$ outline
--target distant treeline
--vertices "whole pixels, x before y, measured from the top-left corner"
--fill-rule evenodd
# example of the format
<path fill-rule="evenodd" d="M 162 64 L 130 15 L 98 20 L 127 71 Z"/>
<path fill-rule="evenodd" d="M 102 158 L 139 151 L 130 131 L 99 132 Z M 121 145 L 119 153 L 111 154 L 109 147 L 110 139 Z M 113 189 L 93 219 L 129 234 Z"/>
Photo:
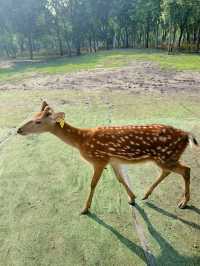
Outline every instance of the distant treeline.
<path fill-rule="evenodd" d="M 182 49 L 198 52 L 200 48 L 200 0 L 92 0 L 1 0 L 0 9 L 0 56 L 12 57 L 29 55 L 31 59 L 36 54 L 57 54 L 70 56 L 74 53 L 78 55 L 83 51 L 95 52 L 99 49 L 126 48 L 164 48 L 171 52 L 175 49 L 181 50 Z"/>

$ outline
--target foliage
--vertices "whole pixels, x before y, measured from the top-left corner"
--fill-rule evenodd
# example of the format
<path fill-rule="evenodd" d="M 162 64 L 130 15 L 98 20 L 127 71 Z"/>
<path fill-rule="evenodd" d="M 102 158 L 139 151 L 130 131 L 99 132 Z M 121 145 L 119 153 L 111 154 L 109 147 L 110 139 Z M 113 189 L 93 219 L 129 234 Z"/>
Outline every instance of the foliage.
<path fill-rule="evenodd" d="M 14 57 L 25 54 L 29 52 L 31 60 L 35 54 L 47 53 L 45 54 L 54 54 L 58 53 L 62 56 L 66 54 L 70 56 L 74 53 L 80 55 L 83 50 L 94 52 L 98 49 L 125 48 L 136 48 L 140 47 L 153 48 L 168 48 L 168 52 L 172 52 L 174 48 L 191 50 L 192 51 L 199 51 L 200 43 L 200 0 L 109 0 L 18 0 L 1 0 L 0 19 L 0 46 L 1 50 L 0 55 L 10 56 Z"/>

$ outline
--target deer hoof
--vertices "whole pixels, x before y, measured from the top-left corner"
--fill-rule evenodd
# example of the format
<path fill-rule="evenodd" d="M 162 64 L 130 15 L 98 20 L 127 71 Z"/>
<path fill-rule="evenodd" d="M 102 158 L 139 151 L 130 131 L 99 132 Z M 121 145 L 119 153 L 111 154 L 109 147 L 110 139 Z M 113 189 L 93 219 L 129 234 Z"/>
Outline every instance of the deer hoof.
<path fill-rule="evenodd" d="M 89 213 L 89 209 L 85 208 L 80 212 L 80 215 L 85 215 Z"/>
<path fill-rule="evenodd" d="M 135 199 L 130 200 L 128 201 L 129 205 L 134 206 L 135 204 Z"/>
<path fill-rule="evenodd" d="M 144 200 L 148 199 L 149 195 L 147 194 L 141 199 Z"/>
<path fill-rule="evenodd" d="M 180 202 L 178 203 L 178 207 L 182 209 L 184 209 L 185 208 L 187 204 L 187 200 L 185 199 L 184 199 L 180 200 Z"/>

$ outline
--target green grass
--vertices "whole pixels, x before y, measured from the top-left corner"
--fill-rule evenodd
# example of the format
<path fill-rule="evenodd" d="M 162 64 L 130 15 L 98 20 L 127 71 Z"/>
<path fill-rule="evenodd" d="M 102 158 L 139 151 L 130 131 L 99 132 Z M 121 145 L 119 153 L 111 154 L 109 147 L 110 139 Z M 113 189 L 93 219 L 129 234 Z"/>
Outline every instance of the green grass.
<path fill-rule="evenodd" d="M 112 265 L 123 266 L 135 265 L 140 266 L 146 265 L 144 255 L 135 230 L 132 224 L 132 218 L 125 191 L 118 183 L 109 167 L 105 171 L 96 191 L 93 202 L 91 216 L 78 216 L 88 193 L 92 170 L 89 165 L 80 159 L 78 152 L 49 134 L 25 137 L 15 136 L 0 149 L 1 154 L 0 167 L 0 266 L 33 266 L 37 265 L 68 266 L 77 265 L 90 266 L 97 265 L 108 266 Z M 129 94 L 125 92 L 83 92 L 59 90 L 43 91 L 34 91 L 0 92 L 0 135 L 4 136 L 9 129 L 15 126 L 39 109 L 40 102 L 39 98 L 46 96 L 53 107 L 59 111 L 65 111 L 67 121 L 75 126 L 85 127 L 108 124 L 108 107 L 102 100 L 103 94 L 112 103 L 113 107 L 111 116 L 113 124 L 167 123 L 184 129 L 191 130 L 200 140 L 199 98 L 186 95 L 173 97 L 153 95 L 146 96 Z M 129 167 L 133 190 L 138 197 L 137 201 L 140 214 L 139 220 L 143 227 L 152 252 L 156 259 L 157 265 L 190 266 L 200 264 L 200 226 L 199 221 L 200 209 L 199 178 L 200 170 L 197 164 L 198 157 L 195 151 L 188 148 L 183 157 L 186 163 L 192 167 L 191 194 L 190 208 L 182 211 L 175 206 L 182 192 L 183 179 L 173 173 L 155 190 L 147 204 L 139 200 L 158 174 L 158 169 L 152 164 L 133 165 Z M 61 104 L 63 100 L 70 99 L 71 103 Z M 85 103 L 91 98 L 90 105 Z M 187 110 L 183 107 L 182 103 L 187 106 Z"/>
<path fill-rule="evenodd" d="M 141 60 L 152 61 L 158 63 L 161 67 L 178 70 L 191 70 L 200 71 L 200 59 L 199 55 L 185 54 L 168 55 L 166 52 L 164 52 L 153 50 L 139 50 L 127 49 L 125 50 L 120 50 L 102 51 L 95 54 L 89 54 L 78 57 L 50 59 L 41 59 L 30 62 L 30 61 L 27 62 L 22 60 L 17 61 L 12 67 L 5 69 L 0 69 L 0 81 L 10 80 L 15 79 L 20 79 L 38 74 L 49 74 L 66 73 L 92 69 L 103 68 L 113 68 L 118 67 L 125 66 L 129 64 L 135 60 Z"/>

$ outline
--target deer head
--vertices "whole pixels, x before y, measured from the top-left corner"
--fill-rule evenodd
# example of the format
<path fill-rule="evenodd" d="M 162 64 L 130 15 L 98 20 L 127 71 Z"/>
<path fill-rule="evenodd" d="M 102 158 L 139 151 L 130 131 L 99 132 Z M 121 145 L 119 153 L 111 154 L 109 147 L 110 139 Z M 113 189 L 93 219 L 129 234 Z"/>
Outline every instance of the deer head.
<path fill-rule="evenodd" d="M 64 124 L 64 119 L 65 115 L 63 112 L 55 113 L 51 107 L 50 107 L 46 101 L 43 101 L 42 104 L 40 112 L 37 113 L 31 120 L 27 122 L 19 128 L 18 127 L 17 133 L 21 135 L 36 134 L 38 134 L 46 132 L 52 132 L 59 123 L 62 128 Z"/>

